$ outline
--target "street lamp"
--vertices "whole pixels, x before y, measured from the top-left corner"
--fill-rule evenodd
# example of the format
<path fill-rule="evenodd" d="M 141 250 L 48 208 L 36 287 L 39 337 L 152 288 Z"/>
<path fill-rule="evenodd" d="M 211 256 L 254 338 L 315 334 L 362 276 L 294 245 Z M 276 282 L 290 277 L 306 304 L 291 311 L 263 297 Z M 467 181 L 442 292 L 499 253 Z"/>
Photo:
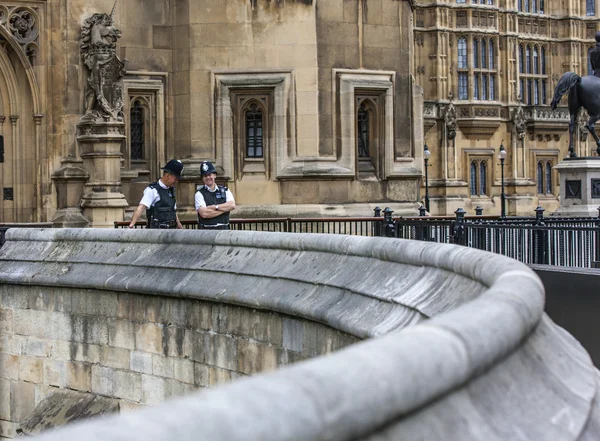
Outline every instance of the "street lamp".
<path fill-rule="evenodd" d="M 427 144 L 424 145 L 424 150 L 423 154 L 425 167 L 425 207 L 428 212 L 430 212 L 430 200 L 428 186 L 428 162 L 431 155 L 431 153 L 429 149 L 428 148 Z"/>
<path fill-rule="evenodd" d="M 504 169 L 504 164 L 507 154 L 502 141 L 499 149 L 498 158 L 500 159 L 501 167 L 501 217 L 504 218 L 506 217 L 506 197 L 505 192 Z"/>

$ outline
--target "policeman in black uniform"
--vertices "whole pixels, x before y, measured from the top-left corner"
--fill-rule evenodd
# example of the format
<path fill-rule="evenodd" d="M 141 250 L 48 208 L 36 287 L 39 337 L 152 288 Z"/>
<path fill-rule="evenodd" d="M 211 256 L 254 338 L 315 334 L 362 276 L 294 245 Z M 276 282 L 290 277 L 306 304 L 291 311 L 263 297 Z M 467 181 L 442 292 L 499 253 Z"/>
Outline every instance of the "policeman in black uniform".
<path fill-rule="evenodd" d="M 147 222 L 147 228 L 158 229 L 166 229 L 183 228 L 178 218 L 176 211 L 176 202 L 174 188 L 181 177 L 183 169 L 183 164 L 178 160 L 170 160 L 164 168 L 162 177 L 156 182 L 148 186 L 144 191 L 144 195 L 132 217 L 129 228 L 134 228 L 136 222 L 144 210 L 146 210 Z"/>
<path fill-rule="evenodd" d="M 195 207 L 198 213 L 199 229 L 229 229 L 229 213 L 235 209 L 235 201 L 230 190 L 226 187 L 216 184 L 216 170 L 211 162 L 206 161 L 201 164 L 201 174 L 204 185 L 198 189 L 195 195 Z"/>

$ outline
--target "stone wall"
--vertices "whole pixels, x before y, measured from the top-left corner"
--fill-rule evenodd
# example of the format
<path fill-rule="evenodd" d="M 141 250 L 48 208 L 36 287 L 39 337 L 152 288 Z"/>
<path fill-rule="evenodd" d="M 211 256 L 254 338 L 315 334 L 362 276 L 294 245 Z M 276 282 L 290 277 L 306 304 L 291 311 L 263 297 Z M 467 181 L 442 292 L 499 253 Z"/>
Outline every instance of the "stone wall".
<path fill-rule="evenodd" d="M 273 351 L 279 338 L 279 325 L 271 325 L 274 315 L 281 318 L 281 351 L 301 353 L 321 353 L 364 338 L 324 357 L 314 357 L 292 365 L 116 416 L 71 426 L 39 437 L 46 441 L 142 439 L 290 441 L 412 439 L 478 441 L 533 440 L 594 441 L 600 428 L 600 375 L 579 343 L 545 316 L 543 284 L 527 266 L 506 257 L 458 246 L 393 239 L 307 234 L 219 231 L 27 230 L 10 229 L 0 253 L 0 281 L 3 298 L 22 299 L 4 311 L 3 328 L 33 334 L 32 343 L 63 328 L 69 330 L 61 337 L 79 344 L 109 346 L 118 339 L 102 323 L 123 321 L 119 299 L 164 299 L 151 306 L 132 307 L 134 347 L 130 351 L 128 369 L 113 368 L 100 351 L 90 371 L 92 390 L 99 363 L 106 363 L 99 387 L 119 395 L 135 389 L 117 376 L 141 377 L 141 400 L 145 375 L 160 378 L 154 381 L 166 384 L 164 394 L 173 392 L 172 384 L 192 385 L 190 359 L 164 359 L 164 353 L 186 351 L 186 331 L 181 344 L 157 331 L 179 326 L 173 317 L 177 302 L 211 303 L 211 317 L 195 314 L 190 330 L 206 334 L 215 346 L 204 346 L 200 358 L 218 368 L 240 373 L 257 371 L 260 364 L 274 366 Z M 103 293 L 85 332 L 82 318 L 66 323 L 67 314 L 57 310 L 46 314 L 63 319 L 63 326 L 48 320 L 40 330 L 36 316 L 47 313 L 27 310 L 26 306 L 45 304 L 39 289 L 57 293 L 67 289 L 83 293 L 72 315 L 83 316 L 91 293 Z M 225 308 L 228 320 L 239 309 L 264 311 L 240 317 L 241 323 L 221 323 L 219 308 Z M 272 342 L 258 341 L 254 319 L 267 326 Z M 16 380 L 23 394 L 36 395 L 34 383 Z M 225 365 L 230 344 L 237 348 L 237 362 Z M 81 371 L 65 368 L 65 381 L 76 382 Z M 69 362 L 79 367 L 81 355 L 69 347 Z M 256 342 L 255 357 L 245 358 L 246 342 Z M 323 327 L 302 325 L 306 339 L 291 323 L 317 322 Z M 137 359 L 133 371 L 132 353 L 145 353 L 152 363 Z M 226 341 L 221 328 L 238 337 L 236 342 Z M 197 323 L 210 323 L 215 334 L 208 333 Z M 48 310 L 60 303 L 48 296 Z M 232 330 L 248 328 L 246 337 Z M 21 376 L 33 370 L 19 366 Z M 6 392 L 0 399 L 12 406 Z M 105 301 L 111 291 L 117 300 Z M 320 338 L 322 328 L 331 335 Z M 200 378 L 194 368 L 194 384 Z"/>
<path fill-rule="evenodd" d="M 118 399 L 121 410 L 158 403 L 170 397 L 186 394 L 198 388 L 212 387 L 237 378 L 273 369 L 296 361 L 332 352 L 357 340 L 352 337 L 320 324 L 275 313 L 237 306 L 194 300 L 101 291 L 32 286 L 14 287 L 3 285 L 0 290 L 0 438 L 15 436 L 15 430 L 39 402 L 56 388 L 65 388 Z"/>

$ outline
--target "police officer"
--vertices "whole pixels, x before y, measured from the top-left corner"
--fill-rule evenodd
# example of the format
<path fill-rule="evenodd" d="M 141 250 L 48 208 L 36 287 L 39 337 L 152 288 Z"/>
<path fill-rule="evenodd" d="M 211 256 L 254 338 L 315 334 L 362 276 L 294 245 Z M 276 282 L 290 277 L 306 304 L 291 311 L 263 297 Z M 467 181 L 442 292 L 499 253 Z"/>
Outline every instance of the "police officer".
<path fill-rule="evenodd" d="M 164 229 L 183 228 L 178 218 L 176 211 L 176 204 L 174 188 L 181 177 L 183 169 L 183 164 L 178 160 L 170 160 L 163 169 L 163 175 L 158 181 L 146 187 L 141 201 L 133 215 L 128 228 L 134 228 L 136 222 L 144 210 L 146 211 L 147 220 L 148 224 L 147 228 L 160 229 Z"/>
<path fill-rule="evenodd" d="M 201 164 L 201 174 L 204 185 L 198 189 L 195 195 L 195 207 L 198 213 L 199 229 L 229 229 L 229 213 L 235 209 L 235 201 L 230 190 L 226 187 L 216 184 L 216 170 L 211 162 L 206 161 Z"/>

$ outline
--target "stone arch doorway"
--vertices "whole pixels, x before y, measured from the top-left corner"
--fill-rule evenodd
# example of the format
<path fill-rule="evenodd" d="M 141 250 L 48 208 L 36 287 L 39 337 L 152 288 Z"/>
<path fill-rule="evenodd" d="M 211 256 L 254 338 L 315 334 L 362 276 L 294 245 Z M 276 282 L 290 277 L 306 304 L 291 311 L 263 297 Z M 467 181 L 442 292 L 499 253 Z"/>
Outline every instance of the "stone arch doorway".
<path fill-rule="evenodd" d="M 42 181 L 41 128 L 42 116 L 40 110 L 39 90 L 32 66 L 22 47 L 5 28 L 0 27 L 0 222 L 34 222 L 42 220 L 42 201 L 40 187 Z"/>

